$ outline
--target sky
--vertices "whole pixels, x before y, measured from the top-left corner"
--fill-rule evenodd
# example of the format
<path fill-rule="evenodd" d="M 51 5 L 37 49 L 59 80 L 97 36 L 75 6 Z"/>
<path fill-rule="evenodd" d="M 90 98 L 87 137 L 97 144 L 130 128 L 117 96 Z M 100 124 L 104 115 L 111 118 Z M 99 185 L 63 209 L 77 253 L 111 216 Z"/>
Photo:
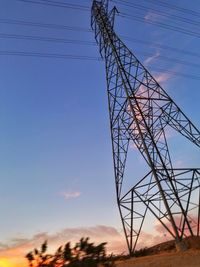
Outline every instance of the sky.
<path fill-rule="evenodd" d="M 42 1 L 0 0 L 0 161 L 0 212 L 1 216 L 0 225 L 1 238 L 0 243 L 0 267 L 20 266 L 24 255 L 47 239 L 52 246 L 69 241 L 76 241 L 83 236 L 89 236 L 96 242 L 107 241 L 109 250 L 117 253 L 127 251 L 116 200 L 108 109 L 104 63 L 99 58 L 98 48 L 94 43 L 94 35 L 90 28 L 90 8 L 92 1 L 86 0 L 63 0 L 58 2 L 86 6 L 86 10 L 48 5 Z M 200 55 L 199 50 L 200 40 L 199 23 L 200 2 L 196 0 L 190 1 L 184 0 L 162 1 L 182 8 L 182 12 L 173 6 L 167 7 L 153 1 L 141 0 L 138 8 L 138 1 L 127 0 L 125 5 L 119 1 L 110 1 L 110 7 L 116 6 L 121 14 L 116 17 L 115 29 L 127 45 L 155 77 L 198 128 L 200 128 L 199 86 L 200 82 Z M 177 134 L 169 133 L 170 144 L 175 167 L 199 167 L 199 149 Z M 133 159 L 131 163 L 132 178 L 126 183 L 133 184 L 142 178 L 142 170 L 147 169 L 140 155 L 133 149 Z M 46 57 L 7 55 L 16 52 L 85 56 L 87 59 L 71 59 L 67 56 Z M 143 233 L 143 245 L 147 239 L 153 242 L 160 237 L 158 228 L 152 218 L 156 233 L 153 237 L 149 232 Z M 53 27 L 28 26 L 26 22 L 53 25 Z M 170 24 L 170 30 L 157 25 Z M 122 17 L 123 13 L 130 14 L 128 18 Z M 15 22 L 25 21 L 26 26 Z M 68 39 L 80 41 L 69 43 Z M 127 37 L 135 39 L 127 42 Z M 43 41 L 41 37 L 52 41 Z M 162 16 L 163 12 L 169 15 Z M 156 72 L 159 67 L 162 71 Z"/>

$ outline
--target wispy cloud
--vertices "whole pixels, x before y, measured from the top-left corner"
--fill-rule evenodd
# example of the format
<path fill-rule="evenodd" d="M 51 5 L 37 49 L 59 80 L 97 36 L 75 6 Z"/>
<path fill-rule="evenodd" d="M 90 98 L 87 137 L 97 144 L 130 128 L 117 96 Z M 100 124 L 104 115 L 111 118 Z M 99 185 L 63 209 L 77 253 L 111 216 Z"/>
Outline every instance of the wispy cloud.
<path fill-rule="evenodd" d="M 180 159 L 176 159 L 178 160 L 175 160 L 174 165 L 175 168 L 184 168 L 186 165 L 184 161 Z"/>
<path fill-rule="evenodd" d="M 81 193 L 82 192 L 76 191 L 62 191 L 64 192 L 60 192 L 59 195 L 61 196 L 66 200 L 72 199 L 80 197 Z"/>
<path fill-rule="evenodd" d="M 148 66 L 149 62 L 150 63 L 160 56 L 160 52 L 157 51 L 155 54 L 149 57 L 144 61 L 144 65 L 147 66 Z"/>
<path fill-rule="evenodd" d="M 162 17 L 162 16 L 156 13 L 149 11 L 144 17 L 145 20 L 148 21 L 157 21 L 161 19 Z"/>

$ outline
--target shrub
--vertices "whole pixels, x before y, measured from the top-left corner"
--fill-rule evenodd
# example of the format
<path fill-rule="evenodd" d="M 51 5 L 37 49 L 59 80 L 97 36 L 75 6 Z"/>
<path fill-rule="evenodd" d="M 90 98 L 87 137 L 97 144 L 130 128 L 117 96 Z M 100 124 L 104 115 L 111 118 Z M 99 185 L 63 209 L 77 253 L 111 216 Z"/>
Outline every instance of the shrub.
<path fill-rule="evenodd" d="M 98 245 L 94 245 L 94 243 L 90 243 L 88 237 L 86 238 L 81 238 L 79 242 L 72 248 L 70 242 L 66 243 L 65 245 L 58 248 L 54 254 L 48 254 L 47 251 L 48 246 L 46 241 L 42 244 L 40 249 L 35 249 L 27 254 L 25 257 L 27 258 L 30 267 L 97 267 L 99 263 L 106 267 L 114 267 L 114 262 L 110 260 L 106 257 L 106 251 L 105 249 L 106 243 L 102 243 Z"/>

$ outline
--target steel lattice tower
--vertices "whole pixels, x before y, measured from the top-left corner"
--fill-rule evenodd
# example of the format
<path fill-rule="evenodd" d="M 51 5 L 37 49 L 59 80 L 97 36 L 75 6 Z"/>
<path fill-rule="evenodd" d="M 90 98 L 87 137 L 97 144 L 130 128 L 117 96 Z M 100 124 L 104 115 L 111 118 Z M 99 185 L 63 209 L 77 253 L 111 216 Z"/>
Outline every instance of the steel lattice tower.
<path fill-rule="evenodd" d="M 111 132 L 117 200 L 128 247 L 130 253 L 134 252 L 144 221 L 147 212 L 151 212 L 159 221 L 168 233 L 174 238 L 179 249 L 183 249 L 184 245 L 182 241 L 184 237 L 196 235 L 199 236 L 200 216 L 200 169 L 193 169 L 189 168 L 181 169 L 174 169 L 169 153 L 166 135 L 166 125 L 171 127 L 200 148 L 200 132 L 176 104 L 135 56 L 126 46 L 117 35 L 114 30 L 114 21 L 117 10 L 115 7 L 110 11 L 108 9 L 108 0 L 100 1 L 93 1 L 92 10 L 92 18 L 91 22 L 95 35 L 96 40 L 99 45 L 101 56 L 105 61 Z M 127 158 L 127 153 L 131 143 L 139 150 L 148 165 L 150 169 L 149 173 L 136 184 L 127 192 L 123 194 L 123 181 Z"/>

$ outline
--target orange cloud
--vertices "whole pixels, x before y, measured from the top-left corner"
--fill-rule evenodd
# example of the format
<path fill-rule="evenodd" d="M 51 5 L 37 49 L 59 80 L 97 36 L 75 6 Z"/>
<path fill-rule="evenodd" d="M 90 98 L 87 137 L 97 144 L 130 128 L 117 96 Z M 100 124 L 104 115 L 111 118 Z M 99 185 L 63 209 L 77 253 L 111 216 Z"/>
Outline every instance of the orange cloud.
<path fill-rule="evenodd" d="M 18 259 L 18 257 L 16 258 L 13 257 L 9 259 L 4 257 L 0 257 L 0 267 L 27 267 L 27 263 L 25 259 L 19 257 Z"/>
<path fill-rule="evenodd" d="M 103 225 L 91 227 L 67 228 L 59 232 L 54 234 L 42 233 L 37 234 L 29 239 L 22 238 L 18 238 L 11 240 L 11 245 L 0 244 L 1 249 L 0 250 L 0 267 L 27 267 L 27 261 L 25 258 L 26 254 L 31 251 L 35 248 L 39 248 L 46 239 L 48 241 L 49 251 L 50 253 L 55 251 L 59 246 L 64 244 L 69 241 L 74 244 L 82 237 L 90 237 L 91 241 L 97 244 L 103 242 L 107 242 L 107 253 L 111 253 L 118 254 L 127 253 L 127 249 L 125 240 L 123 232 L 117 230 L 116 228 Z M 138 242 L 137 249 L 151 246 L 172 239 L 160 223 L 156 221 L 154 225 L 154 230 L 150 233 L 142 231 Z M 178 216 L 176 219 L 179 220 Z"/>
<path fill-rule="evenodd" d="M 124 236 L 118 230 L 112 227 L 100 225 L 93 227 L 67 228 L 59 232 L 54 234 L 40 233 L 36 235 L 29 239 L 21 238 L 23 239 L 18 238 L 11 240 L 11 245 L 7 245 L 1 244 L 2 249 L 0 249 L 0 267 L 27 267 L 27 261 L 24 256 L 29 252 L 36 248 L 40 247 L 42 243 L 46 240 L 48 240 L 49 250 L 53 252 L 61 245 L 63 245 L 70 240 L 74 245 L 82 237 L 90 237 L 91 241 L 97 244 L 103 242 L 108 242 L 107 247 L 107 252 L 110 253 L 112 252 L 116 254 L 126 251 L 126 246 Z"/>

